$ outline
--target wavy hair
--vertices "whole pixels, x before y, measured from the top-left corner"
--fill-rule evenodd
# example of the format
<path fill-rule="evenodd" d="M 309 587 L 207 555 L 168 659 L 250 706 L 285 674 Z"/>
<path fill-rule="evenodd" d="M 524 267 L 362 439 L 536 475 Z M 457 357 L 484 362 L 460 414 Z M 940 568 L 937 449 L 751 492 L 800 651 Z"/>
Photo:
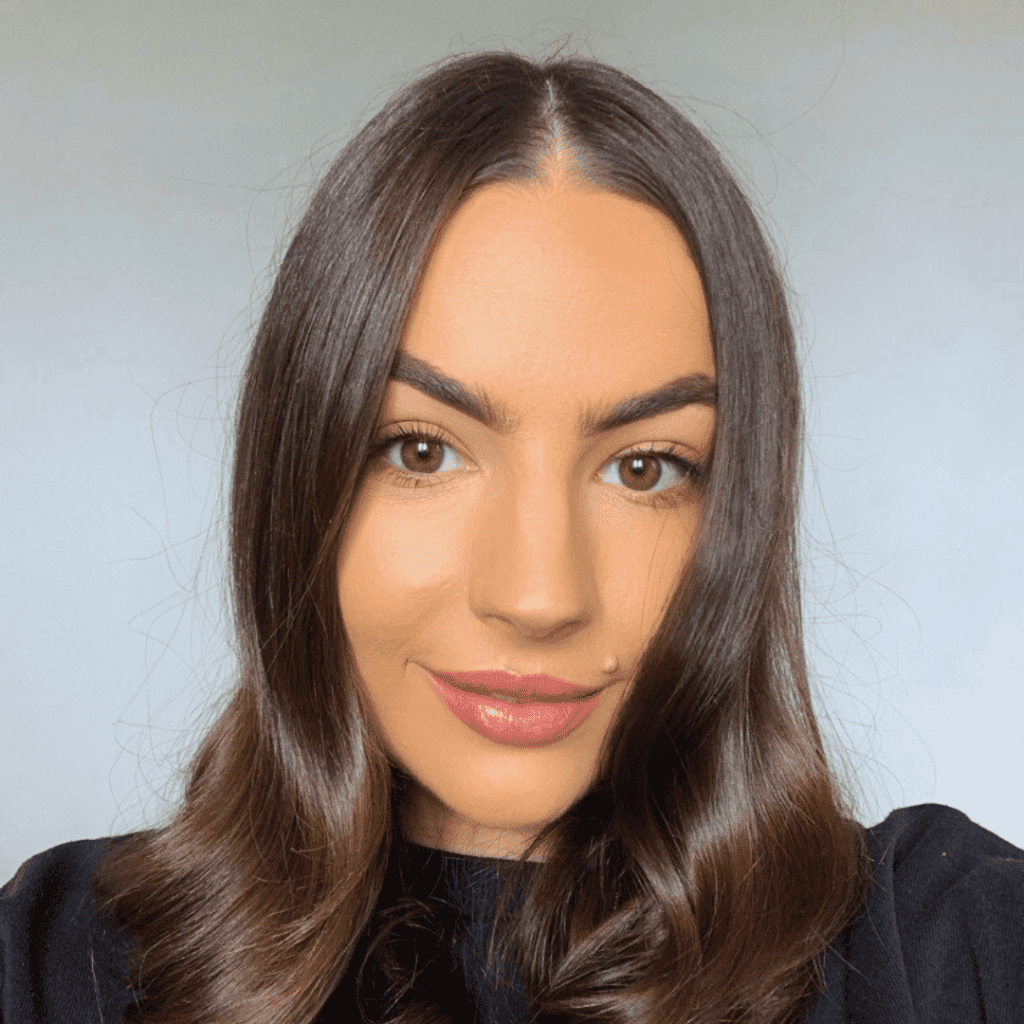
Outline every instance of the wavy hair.
<path fill-rule="evenodd" d="M 753 210 L 715 148 L 679 110 L 631 77 L 596 60 L 557 55 L 540 63 L 512 53 L 488 52 L 445 59 L 397 92 L 346 145 L 319 185 L 280 266 L 247 363 L 238 404 L 230 508 L 232 591 L 240 665 L 233 697 L 196 752 L 183 802 L 168 826 L 129 835 L 113 845 L 93 877 L 98 903 L 134 940 L 129 979 L 136 998 L 123 1019 L 154 1024 L 308 1024 L 340 982 L 376 958 L 396 990 L 389 1021 L 444 1022 L 443 1008 L 411 995 L 412 964 L 393 951 L 398 919 L 374 916 L 390 856 L 405 847 L 395 816 L 402 780 L 362 699 L 338 601 L 335 566 L 347 518 L 371 453 L 372 433 L 413 294 L 433 242 L 464 198 L 489 182 L 544 182 L 553 152 L 569 154 L 589 184 L 647 203 L 674 221 L 698 266 L 710 315 L 718 394 L 714 451 L 697 546 L 606 739 L 593 785 L 507 869 L 487 954 L 515 967 L 534 1020 L 647 1024 L 796 1021 L 823 983 L 820 955 L 859 909 L 872 876 L 864 837 L 827 763 L 809 692 L 803 645 L 796 536 L 803 429 L 797 361 L 784 284 Z M 526 864 L 542 843 L 547 859 Z"/>

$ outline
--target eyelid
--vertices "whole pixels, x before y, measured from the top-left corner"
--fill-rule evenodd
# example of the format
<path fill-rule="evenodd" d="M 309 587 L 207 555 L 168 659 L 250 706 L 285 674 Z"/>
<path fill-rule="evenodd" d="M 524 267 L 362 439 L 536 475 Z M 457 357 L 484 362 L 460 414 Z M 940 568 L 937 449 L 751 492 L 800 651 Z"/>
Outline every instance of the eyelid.
<path fill-rule="evenodd" d="M 462 447 L 458 442 L 454 441 L 449 433 L 436 425 L 417 420 L 393 423 L 379 429 L 373 443 L 374 450 L 379 450 L 389 443 L 404 437 L 419 435 L 444 443 L 465 457 Z M 703 458 L 694 451 L 693 447 L 670 441 L 645 441 L 628 446 L 620 452 L 607 457 L 602 464 L 602 468 L 610 462 L 624 458 L 634 453 L 651 454 L 672 454 L 702 468 Z"/>
<path fill-rule="evenodd" d="M 461 457 L 466 458 L 461 445 L 453 440 L 447 432 L 438 426 L 420 421 L 394 423 L 382 428 L 378 431 L 372 444 L 372 454 L 378 454 L 398 440 L 411 437 L 422 437 L 440 442 L 458 452 Z"/>

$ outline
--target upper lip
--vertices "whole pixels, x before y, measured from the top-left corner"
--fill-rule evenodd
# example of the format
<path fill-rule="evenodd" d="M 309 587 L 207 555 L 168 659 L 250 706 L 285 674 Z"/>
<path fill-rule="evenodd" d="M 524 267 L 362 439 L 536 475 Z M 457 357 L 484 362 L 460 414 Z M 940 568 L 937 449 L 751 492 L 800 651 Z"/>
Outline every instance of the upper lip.
<path fill-rule="evenodd" d="M 500 670 L 462 672 L 442 671 L 434 672 L 437 676 L 458 689 L 485 696 L 498 696 L 505 699 L 525 702 L 530 701 L 561 702 L 582 700 L 591 697 L 604 687 L 586 689 L 559 678 L 544 674 L 520 675 Z"/>

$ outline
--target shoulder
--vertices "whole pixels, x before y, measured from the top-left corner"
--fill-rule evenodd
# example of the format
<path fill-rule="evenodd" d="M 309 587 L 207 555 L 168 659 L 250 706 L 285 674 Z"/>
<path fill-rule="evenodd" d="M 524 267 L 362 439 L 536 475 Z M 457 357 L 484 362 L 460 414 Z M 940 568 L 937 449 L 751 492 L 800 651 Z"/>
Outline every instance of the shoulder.
<path fill-rule="evenodd" d="M 97 916 L 91 885 L 92 873 L 110 847 L 120 836 L 63 843 L 29 858 L 0 890 L 0 1020 L 14 1024 L 30 1020 L 79 1022 L 118 1018 L 108 1014 L 113 997 L 120 998 L 126 989 L 115 976 L 127 944 L 111 921 Z"/>
<path fill-rule="evenodd" d="M 14 936 L 66 930 L 87 921 L 94 915 L 95 905 L 91 888 L 92 873 L 109 848 L 120 837 L 109 837 L 100 839 L 81 840 L 62 844 L 37 854 L 25 861 L 11 879 L 0 888 L 0 920 L 3 924 L 2 936 L 5 944 Z"/>
<path fill-rule="evenodd" d="M 863 1019 L 908 1022 L 948 1021 L 1014 1021 L 1024 997 L 1024 852 L 955 809 L 936 803 L 895 809 L 883 822 L 865 830 L 873 864 L 873 882 L 860 911 L 828 950 L 825 959 L 827 989 L 810 1020 L 817 1022 Z"/>
<path fill-rule="evenodd" d="M 92 872 L 116 837 L 80 840 L 64 843 L 34 855 L 23 863 L 13 877 L 0 888 L 0 913 L 14 905 L 41 898 L 57 898 L 89 880 Z"/>
<path fill-rule="evenodd" d="M 892 859 L 893 868 L 914 870 L 942 855 L 953 858 L 952 863 L 960 864 L 986 858 L 1018 860 L 1024 855 L 1024 851 L 973 821 L 961 811 L 945 805 L 929 803 L 894 809 L 882 822 L 867 830 L 878 852 L 885 860 Z"/>
<path fill-rule="evenodd" d="M 958 809 L 936 804 L 923 804 L 894 810 L 883 822 L 868 830 L 877 888 L 892 903 L 900 928 L 917 933 L 926 925 L 941 931 L 955 926 L 969 927 L 980 936 L 1000 934 L 1016 925 L 1024 908 L 1024 851 L 978 824 Z"/>

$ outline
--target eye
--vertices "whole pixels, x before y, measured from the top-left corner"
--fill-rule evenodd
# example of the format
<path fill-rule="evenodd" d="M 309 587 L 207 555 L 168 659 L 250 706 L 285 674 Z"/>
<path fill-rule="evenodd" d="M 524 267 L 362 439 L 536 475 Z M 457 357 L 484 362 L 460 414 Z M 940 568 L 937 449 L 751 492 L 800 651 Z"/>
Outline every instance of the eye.
<path fill-rule="evenodd" d="M 635 450 L 615 458 L 608 463 L 608 467 L 602 474 L 601 479 L 611 483 L 621 483 L 628 489 L 643 495 L 659 494 L 692 484 L 700 478 L 700 466 L 670 451 L 660 450 Z"/>
<path fill-rule="evenodd" d="M 458 461 L 452 447 L 434 432 L 426 430 L 404 432 L 381 440 L 376 450 L 396 473 L 408 477 L 431 476 L 457 468 Z"/>
<path fill-rule="evenodd" d="M 404 486 L 417 487 L 433 482 L 431 478 L 456 468 L 455 447 L 443 437 L 438 428 L 425 424 L 418 423 L 411 427 L 394 427 L 383 433 L 374 441 L 372 453 L 373 461 L 383 461 L 386 472 L 398 483 Z"/>

